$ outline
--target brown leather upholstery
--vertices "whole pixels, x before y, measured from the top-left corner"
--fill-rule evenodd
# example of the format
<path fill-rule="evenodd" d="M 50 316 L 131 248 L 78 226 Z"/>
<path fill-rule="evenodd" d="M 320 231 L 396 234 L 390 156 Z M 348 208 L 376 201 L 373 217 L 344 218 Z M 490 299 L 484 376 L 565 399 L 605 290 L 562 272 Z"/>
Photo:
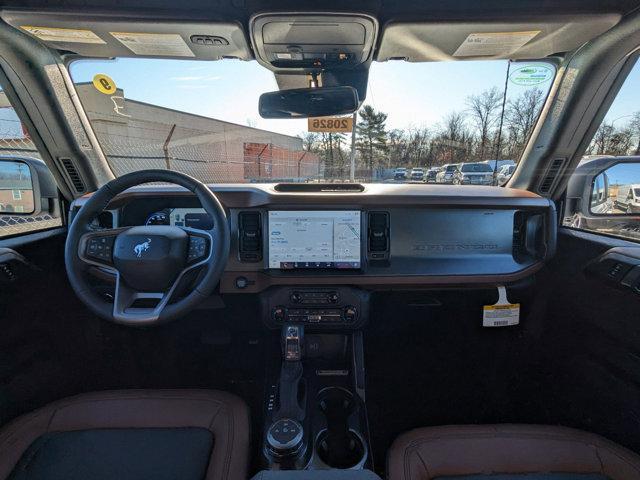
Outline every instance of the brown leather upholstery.
<path fill-rule="evenodd" d="M 124 391 L 111 391 L 81 395 L 61 400 L 17 419 L 0 431 L 0 479 L 7 478 L 23 453 L 35 439 L 46 432 L 53 432 L 108 428 L 143 428 L 200 427 L 210 430 L 214 438 L 214 444 L 205 480 L 246 480 L 247 475 L 249 448 L 249 419 L 247 407 L 239 398 L 225 392 L 198 390 L 128 390 Z"/>
<path fill-rule="evenodd" d="M 588 473 L 606 475 L 612 480 L 640 479 L 640 456 L 597 435 L 562 427 L 519 425 L 479 425 L 475 426 L 449 426 L 417 429 L 404 434 L 394 442 L 389 452 L 388 463 L 388 480 L 428 480 L 441 476 L 469 475 L 495 473 Z"/>

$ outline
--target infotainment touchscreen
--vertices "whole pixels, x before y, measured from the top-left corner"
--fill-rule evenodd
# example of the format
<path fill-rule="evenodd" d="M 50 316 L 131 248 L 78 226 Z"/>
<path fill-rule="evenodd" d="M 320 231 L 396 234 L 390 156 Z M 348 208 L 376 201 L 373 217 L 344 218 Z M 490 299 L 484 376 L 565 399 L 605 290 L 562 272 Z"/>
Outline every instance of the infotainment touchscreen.
<path fill-rule="evenodd" d="M 269 238 L 269 268 L 278 269 L 319 268 L 357 269 L 361 267 L 361 211 L 270 211 L 268 224 Z"/>

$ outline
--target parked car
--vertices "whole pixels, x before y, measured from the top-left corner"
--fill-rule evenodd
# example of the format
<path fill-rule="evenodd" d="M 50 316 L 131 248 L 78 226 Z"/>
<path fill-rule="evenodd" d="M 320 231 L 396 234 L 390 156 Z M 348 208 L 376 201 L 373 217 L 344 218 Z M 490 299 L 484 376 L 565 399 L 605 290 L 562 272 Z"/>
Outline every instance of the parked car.
<path fill-rule="evenodd" d="M 484 163 L 490 166 L 492 170 L 499 170 L 504 166 L 516 165 L 515 161 L 511 159 L 504 159 L 500 160 L 490 159 L 489 160 L 485 160 L 479 163 Z"/>
<path fill-rule="evenodd" d="M 407 179 L 407 169 L 403 167 L 399 167 L 401 168 L 396 168 L 394 174 L 394 180 L 401 181 L 403 181 Z"/>
<path fill-rule="evenodd" d="M 436 183 L 453 183 L 453 175 L 457 168 L 461 164 L 445 164 L 437 174 L 436 177 Z"/>
<path fill-rule="evenodd" d="M 510 178 L 515 170 L 516 165 L 504 165 L 498 169 L 497 177 L 497 184 L 502 185 L 506 183 Z"/>
<path fill-rule="evenodd" d="M 615 202 L 616 207 L 628 214 L 640 212 L 640 184 L 632 184 L 628 185 L 619 185 Z"/>
<path fill-rule="evenodd" d="M 410 175 L 410 179 L 413 181 L 417 181 L 421 182 L 424 181 L 424 169 L 422 168 L 417 167 L 412 169 Z"/>
<path fill-rule="evenodd" d="M 480 163 L 462 163 L 454 172 L 452 180 L 452 183 L 460 185 L 470 184 L 479 185 L 491 185 L 493 182 L 493 171 L 488 164 L 479 162 Z"/>
<path fill-rule="evenodd" d="M 428 169 L 425 175 L 425 180 L 427 183 L 431 183 L 436 181 L 436 177 L 438 173 L 441 170 L 437 167 L 433 167 Z"/>

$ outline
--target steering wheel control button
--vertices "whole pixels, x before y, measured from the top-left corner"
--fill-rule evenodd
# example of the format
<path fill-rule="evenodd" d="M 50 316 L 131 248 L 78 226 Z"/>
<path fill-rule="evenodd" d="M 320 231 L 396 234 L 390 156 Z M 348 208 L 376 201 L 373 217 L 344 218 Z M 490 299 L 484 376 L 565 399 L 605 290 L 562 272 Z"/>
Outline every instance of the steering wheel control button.
<path fill-rule="evenodd" d="M 193 235 L 189 237 L 189 242 L 187 259 L 189 263 L 191 263 L 202 259 L 206 257 L 207 249 L 207 242 L 206 238 L 198 236 Z"/>
<path fill-rule="evenodd" d="M 285 418 L 278 420 L 272 424 L 267 433 L 267 444 L 270 451 L 275 455 L 279 457 L 290 456 L 298 454 L 303 446 L 303 429 L 301 424 L 293 419 Z"/>
<path fill-rule="evenodd" d="M 112 259 L 113 247 L 115 238 L 112 236 L 103 236 L 97 237 L 90 238 L 87 242 L 85 254 L 89 258 L 104 262 L 111 263 Z"/>

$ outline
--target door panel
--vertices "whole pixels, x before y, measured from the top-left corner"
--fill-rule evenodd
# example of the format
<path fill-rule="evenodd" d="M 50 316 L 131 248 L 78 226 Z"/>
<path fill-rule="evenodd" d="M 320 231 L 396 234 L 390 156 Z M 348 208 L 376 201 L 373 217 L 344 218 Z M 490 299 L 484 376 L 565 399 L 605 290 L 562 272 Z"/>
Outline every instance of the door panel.
<path fill-rule="evenodd" d="M 609 274 L 616 275 L 616 270 L 599 268 L 598 261 L 605 255 L 619 255 L 621 251 L 638 255 L 640 245 L 599 235 L 568 229 L 560 229 L 557 255 L 541 275 L 541 299 L 546 297 L 548 304 L 540 344 L 542 360 L 549 365 L 548 397 L 549 407 L 556 422 L 596 432 L 639 452 L 640 447 L 640 294 L 629 288 L 620 287 Z"/>

